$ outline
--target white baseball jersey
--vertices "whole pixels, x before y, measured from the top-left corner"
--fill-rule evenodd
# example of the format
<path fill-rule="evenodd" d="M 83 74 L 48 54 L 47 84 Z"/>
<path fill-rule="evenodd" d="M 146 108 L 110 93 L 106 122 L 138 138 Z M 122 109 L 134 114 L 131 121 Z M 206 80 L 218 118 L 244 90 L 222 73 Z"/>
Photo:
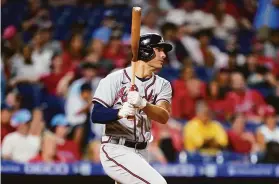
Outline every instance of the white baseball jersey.
<path fill-rule="evenodd" d="M 131 85 L 131 67 L 129 67 L 112 73 L 107 76 L 101 80 L 93 98 L 93 102 L 98 102 L 106 107 L 116 109 L 120 109 L 123 103 L 127 101 L 127 95 Z M 151 120 L 147 116 L 142 110 L 138 110 L 136 114 L 135 120 L 130 120 L 123 118 L 114 122 L 105 125 L 105 135 L 109 135 L 119 137 L 123 137 L 129 140 L 141 142 L 147 142 L 151 137 Z M 145 98 L 148 102 L 152 104 L 156 104 L 162 101 L 166 101 L 171 103 L 172 91 L 170 83 L 166 80 L 157 75 L 153 74 L 152 77 L 147 80 L 143 81 L 136 78 L 135 83 L 137 90 L 143 98 Z"/>

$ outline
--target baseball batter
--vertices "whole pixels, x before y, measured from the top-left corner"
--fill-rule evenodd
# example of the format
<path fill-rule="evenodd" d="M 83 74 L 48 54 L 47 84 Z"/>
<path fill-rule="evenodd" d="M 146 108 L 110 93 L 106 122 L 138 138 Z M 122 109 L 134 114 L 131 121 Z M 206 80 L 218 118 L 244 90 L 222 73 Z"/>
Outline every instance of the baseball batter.
<path fill-rule="evenodd" d="M 130 91 L 131 83 L 131 67 L 125 68 L 110 74 L 100 81 L 93 99 L 94 107 L 92 111 L 91 118 L 92 122 L 97 123 L 105 124 L 105 128 L 101 146 L 100 155 L 101 162 L 104 169 L 107 174 L 118 183 L 125 184 L 137 184 L 141 183 L 148 184 L 166 184 L 165 179 L 154 169 L 148 164 L 147 151 L 146 149 L 152 138 L 151 131 L 151 119 L 162 124 L 166 124 L 169 118 L 172 91 L 170 83 L 166 80 L 153 73 L 162 68 L 164 61 L 166 57 L 166 53 L 172 50 L 172 46 L 164 41 L 160 35 L 156 34 L 145 34 L 140 37 L 138 60 L 135 71 L 136 77 L 135 81 L 136 91 Z"/>

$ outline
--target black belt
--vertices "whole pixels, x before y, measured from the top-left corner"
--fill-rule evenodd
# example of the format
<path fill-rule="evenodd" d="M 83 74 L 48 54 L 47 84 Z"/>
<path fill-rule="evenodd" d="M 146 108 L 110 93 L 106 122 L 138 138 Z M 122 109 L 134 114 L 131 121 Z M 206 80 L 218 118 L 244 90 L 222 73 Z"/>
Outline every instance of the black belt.
<path fill-rule="evenodd" d="M 140 150 L 142 150 L 146 148 L 147 146 L 147 142 L 137 142 L 125 140 L 124 146 L 131 147 L 129 148 L 134 148 Z M 120 138 L 112 137 L 110 137 L 108 141 L 102 141 L 102 143 L 108 143 L 119 144 Z"/>

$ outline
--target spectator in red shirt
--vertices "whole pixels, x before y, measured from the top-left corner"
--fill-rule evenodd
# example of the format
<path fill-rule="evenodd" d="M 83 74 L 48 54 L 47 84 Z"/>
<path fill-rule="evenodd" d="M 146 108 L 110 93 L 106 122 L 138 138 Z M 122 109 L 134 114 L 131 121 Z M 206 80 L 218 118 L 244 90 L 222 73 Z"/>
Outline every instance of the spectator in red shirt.
<path fill-rule="evenodd" d="M 7 134 L 8 134 L 15 131 L 15 127 L 14 129 L 10 124 L 10 121 L 12 113 L 11 112 L 11 108 L 5 104 L 2 104 L 1 107 L 1 143 L 3 139 Z"/>
<path fill-rule="evenodd" d="M 126 65 L 126 56 L 124 51 L 123 48 L 121 41 L 121 33 L 117 32 L 116 33 L 112 33 L 112 35 L 108 44 L 108 46 L 104 52 L 104 58 L 112 60 L 116 68 L 124 68 Z"/>
<path fill-rule="evenodd" d="M 39 80 L 44 84 L 44 86 L 49 94 L 53 95 L 57 95 L 56 90 L 57 86 L 59 82 L 63 77 L 65 74 L 66 73 L 62 71 L 62 59 L 61 55 L 57 54 L 54 54 L 52 57 L 52 62 L 50 68 L 51 66 L 51 73 L 50 73 L 46 75 L 41 76 Z"/>
<path fill-rule="evenodd" d="M 172 111 L 172 115 L 174 118 L 185 119 L 192 119 L 195 115 L 195 107 L 196 103 L 199 99 L 203 99 L 205 96 L 205 84 L 200 80 L 196 78 L 193 68 L 191 65 L 186 65 L 182 70 L 181 77 L 172 83 L 173 87 Z"/>
<path fill-rule="evenodd" d="M 223 120 L 227 119 L 228 109 L 229 105 L 227 100 L 225 99 L 225 95 L 226 91 L 222 90 L 219 85 L 216 81 L 212 81 L 212 82 L 208 84 L 207 89 L 207 93 L 206 100 L 208 105 L 212 111 L 213 112 L 213 116 L 220 121 L 225 121 Z"/>
<path fill-rule="evenodd" d="M 232 129 L 231 128 L 228 132 L 228 135 L 230 146 L 232 150 L 233 151 L 239 153 L 250 153 L 251 151 L 255 151 L 257 150 L 257 146 L 255 136 L 250 132 L 246 132 L 245 129 L 245 116 L 244 116 L 241 114 L 237 114 L 237 115 L 233 117 L 232 122 L 233 122 Z"/>
<path fill-rule="evenodd" d="M 237 113 L 244 113 L 248 120 L 254 121 L 258 121 L 260 117 L 257 115 L 258 109 L 260 106 L 266 104 L 263 98 L 260 93 L 259 94 L 256 90 L 248 89 L 246 85 L 244 78 L 242 74 L 237 72 L 234 72 L 231 76 L 231 83 L 233 91 L 229 92 L 226 97 L 226 99 L 230 105 L 229 108 L 229 112 L 231 115 Z"/>
<path fill-rule="evenodd" d="M 80 154 L 78 145 L 73 141 L 66 138 L 68 131 L 68 122 L 63 114 L 58 114 L 54 116 L 51 122 L 51 125 L 54 130 L 57 140 L 57 155 L 62 159 L 65 161 L 69 162 L 73 162 L 79 160 L 80 158 Z"/>
<path fill-rule="evenodd" d="M 83 43 L 83 39 L 82 34 L 78 33 L 75 33 L 71 35 L 70 39 L 66 42 L 64 51 L 62 54 L 63 65 L 62 63 L 63 72 L 66 72 L 74 70 L 81 61 L 83 58 L 83 47 L 84 47 Z"/>
<path fill-rule="evenodd" d="M 61 159 L 57 153 L 56 148 L 56 140 L 54 135 L 48 132 L 46 132 L 42 140 L 41 151 L 36 157 L 32 158 L 29 162 L 46 162 L 50 163 L 55 162 L 63 162 L 66 160 Z"/>

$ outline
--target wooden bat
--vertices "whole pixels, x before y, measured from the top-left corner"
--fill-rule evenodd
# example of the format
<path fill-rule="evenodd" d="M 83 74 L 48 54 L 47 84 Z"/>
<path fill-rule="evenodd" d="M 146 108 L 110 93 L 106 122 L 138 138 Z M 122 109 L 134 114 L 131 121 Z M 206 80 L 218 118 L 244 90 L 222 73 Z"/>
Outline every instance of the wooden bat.
<path fill-rule="evenodd" d="M 140 36 L 141 18 L 141 8 L 139 7 L 133 7 L 132 12 L 132 18 L 131 35 L 131 42 L 132 56 L 133 54 L 131 65 L 132 70 L 131 81 L 131 89 L 129 90 L 135 90 L 135 66 L 138 59 L 138 55 L 139 43 Z"/>
<path fill-rule="evenodd" d="M 138 60 L 138 56 L 139 42 L 140 36 L 141 18 L 141 8 L 139 7 L 133 7 L 132 12 L 132 17 L 131 36 L 131 40 L 132 58 L 131 66 L 132 70 L 131 79 L 131 86 L 130 91 L 134 91 L 136 90 L 135 83 L 135 75 L 136 63 Z M 135 117 L 131 116 L 128 116 L 127 119 L 130 120 L 135 120 Z"/>

